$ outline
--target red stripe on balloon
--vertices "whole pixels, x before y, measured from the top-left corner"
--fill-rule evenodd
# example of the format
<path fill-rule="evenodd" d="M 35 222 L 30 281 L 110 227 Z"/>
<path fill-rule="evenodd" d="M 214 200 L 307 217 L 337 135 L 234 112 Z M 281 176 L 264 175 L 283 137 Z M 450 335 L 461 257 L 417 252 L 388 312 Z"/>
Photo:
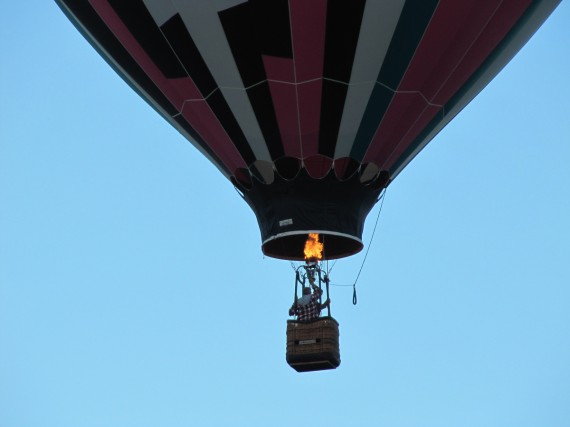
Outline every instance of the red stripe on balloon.
<path fill-rule="evenodd" d="M 324 64 L 327 0 L 313 0 L 309 2 L 305 0 L 290 0 L 290 8 L 291 26 L 296 78 L 300 120 L 299 124 L 302 137 L 303 151 L 304 158 L 318 153 L 322 92 L 322 81 Z"/>
<path fill-rule="evenodd" d="M 488 56 L 499 44 L 505 37 L 532 3 L 530 0 L 504 0 L 488 23 L 483 34 L 471 46 L 469 53 L 454 71 L 450 77 L 434 96 L 433 101 L 435 103 L 442 104 L 447 102 L 467 80 L 468 76 L 485 61 Z M 475 9 L 481 5 L 477 4 Z"/>
<path fill-rule="evenodd" d="M 460 2 L 456 0 L 443 0 L 439 5 L 398 89 L 376 133 L 370 148 L 365 157 L 365 162 L 373 162 L 380 165 L 382 169 L 389 169 L 396 163 L 423 130 L 480 67 L 528 7 L 530 1 L 507 0 L 502 2 L 498 0 L 481 2 Z"/>
<path fill-rule="evenodd" d="M 240 156 L 239 153 L 218 120 L 205 100 L 197 101 L 187 102 L 182 111 L 182 115 L 203 138 L 233 174 L 239 168 L 246 168 L 246 164 Z"/>
<path fill-rule="evenodd" d="M 387 111 L 379 127 L 376 132 L 373 142 L 366 155 L 363 163 L 374 163 L 384 170 L 388 169 L 386 162 L 392 153 L 403 141 L 410 142 L 408 136 L 419 118 L 426 108 L 426 104 L 420 95 L 412 93 L 406 94 L 396 94 L 393 98 Z"/>
<path fill-rule="evenodd" d="M 303 154 L 303 158 L 314 155 L 318 153 L 320 126 L 321 110 L 322 84 L 322 79 L 308 83 L 304 83 L 297 86 L 297 94 L 299 103 L 300 119 L 299 121 L 302 134 Z"/>

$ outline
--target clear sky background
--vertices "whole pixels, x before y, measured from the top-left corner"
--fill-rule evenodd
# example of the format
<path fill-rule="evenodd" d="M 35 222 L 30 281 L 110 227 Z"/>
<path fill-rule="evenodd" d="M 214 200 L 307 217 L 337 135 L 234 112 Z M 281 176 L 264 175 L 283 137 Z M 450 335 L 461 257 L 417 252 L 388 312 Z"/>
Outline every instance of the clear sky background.
<path fill-rule="evenodd" d="M 262 257 L 256 217 L 227 180 L 121 80 L 82 37 L 52 1 L 2 2 L 0 17 L 0 389 L 0 427 L 311 426 L 470 427 L 569 427 L 570 415 L 570 3 L 564 2 L 502 73 L 430 143 L 389 188 L 372 245 L 357 285 L 358 304 L 353 307 L 351 286 L 331 286 L 332 314 L 340 323 L 341 364 L 338 370 L 298 374 L 285 362 L 285 330 L 295 277 L 290 263 Z M 330 274 L 334 285 L 352 285 L 365 257 L 363 253 L 336 263 Z M 364 238 L 368 247 L 379 206 L 368 217 Z"/>

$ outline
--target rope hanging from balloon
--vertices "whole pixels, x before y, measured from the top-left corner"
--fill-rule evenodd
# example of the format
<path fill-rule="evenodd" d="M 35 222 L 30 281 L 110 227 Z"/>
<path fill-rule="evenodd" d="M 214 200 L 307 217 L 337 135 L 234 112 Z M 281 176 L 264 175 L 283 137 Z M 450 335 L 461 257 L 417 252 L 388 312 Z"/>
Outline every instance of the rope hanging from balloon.
<path fill-rule="evenodd" d="M 377 216 L 371 237 L 368 246 L 366 250 L 365 255 L 360 268 L 352 286 L 353 286 L 353 305 L 356 305 L 357 303 L 356 284 L 360 276 L 366 261 L 372 242 L 374 238 L 377 227 L 382 209 L 386 193 L 386 189 L 384 189 L 379 198 L 378 201 L 381 201 Z"/>

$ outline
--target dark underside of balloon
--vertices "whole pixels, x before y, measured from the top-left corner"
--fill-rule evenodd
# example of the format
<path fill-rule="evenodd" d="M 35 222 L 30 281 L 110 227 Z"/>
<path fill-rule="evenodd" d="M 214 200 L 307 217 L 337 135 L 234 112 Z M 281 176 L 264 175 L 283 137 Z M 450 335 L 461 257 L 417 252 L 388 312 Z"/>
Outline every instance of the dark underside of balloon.
<path fill-rule="evenodd" d="M 288 180 L 278 176 L 271 184 L 265 184 L 255 180 L 249 190 L 242 189 L 245 199 L 255 213 L 259 224 L 262 240 L 262 250 L 265 255 L 275 258 L 290 260 L 304 260 L 303 249 L 309 233 L 318 233 L 324 245 L 324 259 L 338 259 L 358 253 L 363 248 L 362 237 L 364 222 L 369 212 L 377 201 L 381 191 L 387 182 L 381 179 L 369 185 L 362 184 L 357 174 L 348 180 L 340 181 L 333 172 L 321 179 L 311 178 L 303 168 L 294 179 Z"/>

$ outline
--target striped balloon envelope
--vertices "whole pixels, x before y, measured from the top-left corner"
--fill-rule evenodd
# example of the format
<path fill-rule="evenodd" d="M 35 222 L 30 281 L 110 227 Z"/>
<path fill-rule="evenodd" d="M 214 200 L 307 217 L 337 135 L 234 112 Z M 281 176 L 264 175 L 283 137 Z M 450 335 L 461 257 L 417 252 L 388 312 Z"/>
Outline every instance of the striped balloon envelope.
<path fill-rule="evenodd" d="M 557 6 L 557 0 L 127 0 L 55 0 L 77 28 L 127 83 L 220 170 L 237 188 L 258 217 L 264 254 L 272 257 L 295 260 L 303 259 L 303 245 L 309 233 L 318 233 L 324 244 L 325 258 L 333 259 L 351 255 L 362 249 L 363 223 L 382 191 L 448 122 L 467 105 L 493 78 L 523 46 Z"/>

